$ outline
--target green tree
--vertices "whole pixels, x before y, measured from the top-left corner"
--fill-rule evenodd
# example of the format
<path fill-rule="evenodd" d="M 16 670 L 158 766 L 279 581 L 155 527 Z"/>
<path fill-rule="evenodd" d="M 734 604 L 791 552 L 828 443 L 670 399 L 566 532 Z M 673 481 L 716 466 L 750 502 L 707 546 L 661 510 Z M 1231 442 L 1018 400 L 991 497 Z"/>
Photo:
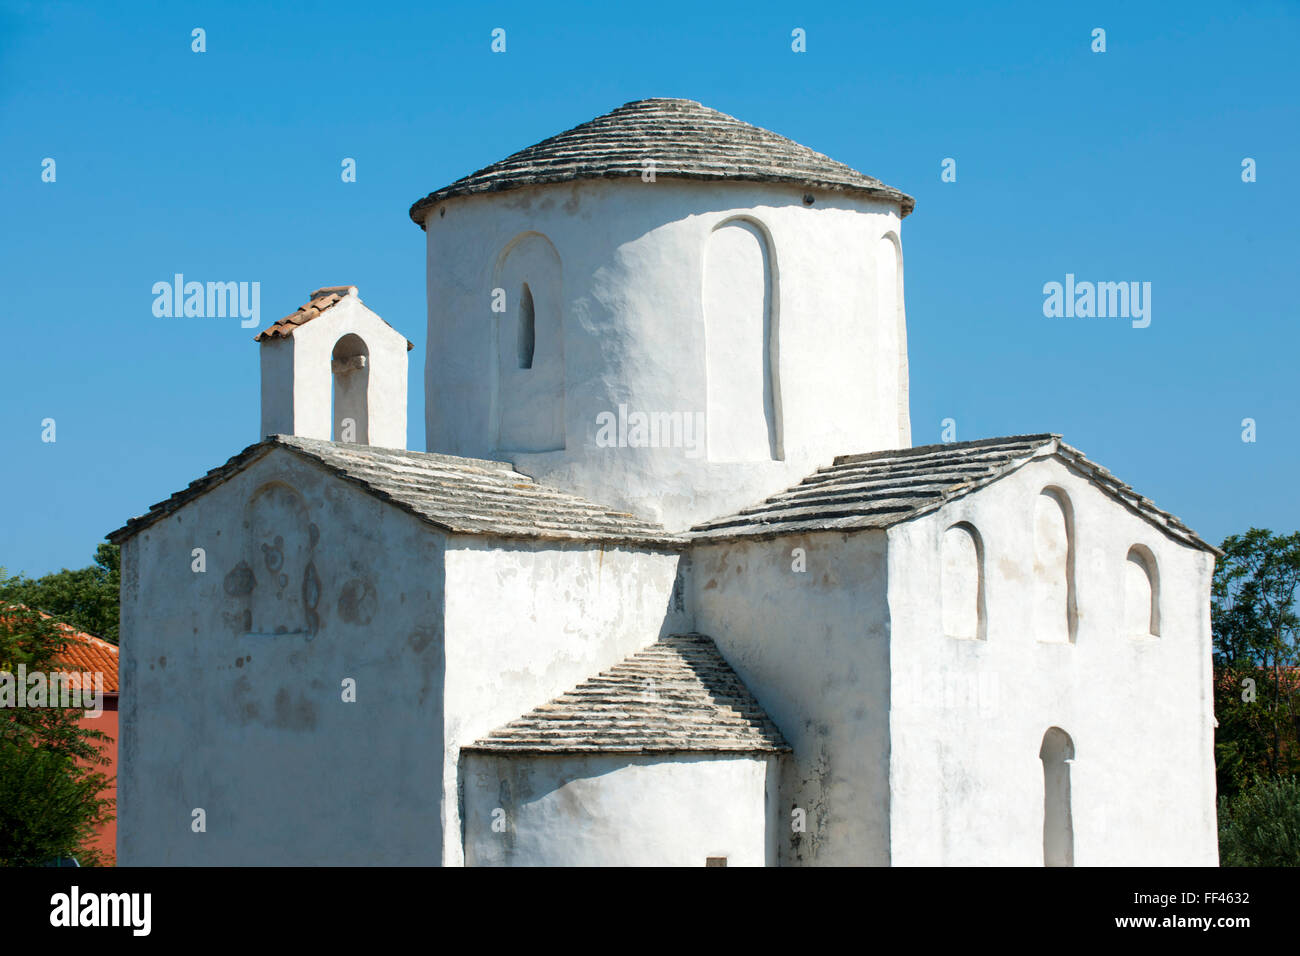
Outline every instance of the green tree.
<path fill-rule="evenodd" d="M 1254 527 L 1245 534 L 1229 536 L 1221 546 L 1225 554 L 1216 569 L 1212 589 L 1211 621 L 1214 638 L 1216 738 L 1216 759 L 1219 793 L 1231 797 L 1261 780 L 1300 773 L 1300 617 L 1296 613 L 1296 597 L 1300 582 L 1300 533 L 1280 535 Z"/>
<path fill-rule="evenodd" d="M 75 856 L 86 866 L 101 862 L 100 854 L 86 844 L 99 825 L 111 819 L 112 799 L 100 796 L 110 780 L 99 767 L 108 762 L 98 748 L 108 735 L 80 726 L 81 708 L 18 707 L 15 700 L 0 700 L 0 865 L 39 865 L 55 857 Z M 0 671 L 12 688 L 20 667 L 47 675 L 61 670 L 56 658 L 69 639 L 55 621 L 28 607 L 0 605 Z"/>
<path fill-rule="evenodd" d="M 1293 777 L 1266 780 L 1234 797 L 1221 797 L 1219 807 L 1219 830 L 1220 864 L 1224 866 L 1300 866 L 1300 783 Z"/>
<path fill-rule="evenodd" d="M 118 545 L 102 543 L 97 546 L 93 565 L 77 570 L 66 569 L 34 579 L 21 575 L 9 578 L 0 570 L 0 604 L 19 604 L 43 611 L 74 627 L 117 644 L 119 624 L 120 553 Z"/>

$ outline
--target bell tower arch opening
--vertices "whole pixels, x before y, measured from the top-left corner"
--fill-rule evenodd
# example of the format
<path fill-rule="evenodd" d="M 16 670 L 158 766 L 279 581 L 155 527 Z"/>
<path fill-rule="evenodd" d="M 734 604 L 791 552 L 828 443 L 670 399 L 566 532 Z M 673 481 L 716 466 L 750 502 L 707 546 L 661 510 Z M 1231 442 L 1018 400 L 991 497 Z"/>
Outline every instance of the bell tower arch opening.
<path fill-rule="evenodd" d="M 332 437 L 334 441 L 369 445 L 369 350 L 363 339 L 355 333 L 348 333 L 338 340 L 331 353 L 332 393 Z"/>

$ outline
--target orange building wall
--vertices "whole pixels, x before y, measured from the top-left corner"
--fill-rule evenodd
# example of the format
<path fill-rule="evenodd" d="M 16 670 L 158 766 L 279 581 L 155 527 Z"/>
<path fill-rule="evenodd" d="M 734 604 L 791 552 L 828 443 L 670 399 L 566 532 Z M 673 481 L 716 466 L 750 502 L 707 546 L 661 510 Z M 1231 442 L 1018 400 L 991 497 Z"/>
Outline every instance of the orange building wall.
<path fill-rule="evenodd" d="M 113 739 L 100 742 L 101 754 L 110 761 L 107 765 L 98 765 L 95 769 L 109 776 L 111 781 L 102 794 L 116 801 L 116 785 L 118 738 L 118 694 L 104 693 L 103 713 L 97 718 L 82 716 L 79 723 L 82 727 L 103 732 Z M 96 838 L 89 844 L 104 853 L 106 865 L 115 865 L 116 853 L 116 820 L 111 820 L 99 827 Z"/>

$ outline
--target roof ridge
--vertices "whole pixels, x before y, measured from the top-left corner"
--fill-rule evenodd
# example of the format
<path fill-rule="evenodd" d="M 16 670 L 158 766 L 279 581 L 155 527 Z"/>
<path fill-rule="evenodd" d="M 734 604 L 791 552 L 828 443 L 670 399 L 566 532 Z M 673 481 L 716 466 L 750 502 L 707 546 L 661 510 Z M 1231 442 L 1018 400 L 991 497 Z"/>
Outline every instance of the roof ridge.
<path fill-rule="evenodd" d="M 274 322 L 254 336 L 254 341 L 263 342 L 291 337 L 294 331 L 348 299 L 355 299 L 357 303 L 365 305 L 359 297 L 359 288 L 354 285 L 341 285 L 320 287 L 309 293 L 308 301 L 293 312 Z M 407 339 L 407 351 L 414 349 L 414 343 Z M 391 324 L 371 311 L 382 322 L 390 328 Z"/>
<path fill-rule="evenodd" d="M 511 462 L 497 459 L 486 459 L 415 450 L 337 442 L 289 434 L 277 433 L 266 437 L 263 441 L 271 441 L 284 445 L 299 445 L 306 449 L 332 447 L 340 450 L 342 454 L 348 454 L 350 449 L 363 449 L 372 454 L 389 454 L 393 457 L 440 461 L 451 464 L 460 463 L 472 466 L 479 466 L 488 471 L 509 472 L 530 483 L 536 483 L 532 477 L 517 471 Z"/>
<path fill-rule="evenodd" d="M 900 449 L 886 449 L 863 453 L 853 453 L 836 456 L 831 467 L 840 465 L 891 457 L 903 458 L 932 453 L 936 451 L 982 447 L 1016 443 L 1037 442 L 1043 445 L 1052 440 L 1061 441 L 1062 435 L 1055 433 L 1035 433 L 1029 434 L 970 440 L 959 442 L 940 442 Z"/>
<path fill-rule="evenodd" d="M 690 541 L 709 541 L 747 538 L 758 539 L 823 531 L 881 530 L 921 517 L 999 480 L 1041 454 L 1045 448 L 1101 491 L 1168 536 L 1184 544 L 1221 555 L 1221 551 L 1198 536 L 1176 516 L 1162 510 L 1053 432 L 934 444 L 837 457 L 832 465 L 815 471 L 795 485 L 775 493 L 756 504 L 697 524 L 686 534 Z M 965 465 L 979 466 L 966 477 L 954 472 Z"/>
<path fill-rule="evenodd" d="M 119 543 L 174 512 L 280 447 L 309 461 L 338 478 L 448 534 L 487 534 L 510 539 L 587 541 L 678 549 L 685 540 L 654 522 L 581 497 L 566 490 L 538 482 L 505 462 L 399 449 L 391 449 L 274 434 L 250 446 L 108 535 L 110 542 Z"/>

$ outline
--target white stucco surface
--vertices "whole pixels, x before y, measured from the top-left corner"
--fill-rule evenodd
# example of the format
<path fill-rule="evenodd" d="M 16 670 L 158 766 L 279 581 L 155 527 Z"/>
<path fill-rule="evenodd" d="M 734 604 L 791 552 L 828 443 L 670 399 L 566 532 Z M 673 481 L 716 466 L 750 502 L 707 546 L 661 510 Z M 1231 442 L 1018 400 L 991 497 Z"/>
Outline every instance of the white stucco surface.
<path fill-rule="evenodd" d="M 440 860 L 438 744 L 442 720 L 442 538 L 437 532 L 283 449 L 274 452 L 126 542 L 122 557 L 121 729 L 119 750 L 118 865 L 435 864 Z M 356 702 L 343 702 L 342 680 L 356 680 Z M 207 832 L 192 832 L 194 809 L 205 810 Z M 193 571 L 193 548 L 205 549 L 206 572 Z M 277 634 L 262 631 L 296 622 L 307 629 Z M 253 498 L 273 504 L 254 518 Z M 280 503 L 264 497 L 269 483 Z"/>
<path fill-rule="evenodd" d="M 726 866 L 761 866 L 775 863 L 775 835 L 779 826 L 775 789 L 778 758 L 762 756 L 681 754 L 662 756 L 630 755 L 499 756 L 473 752 L 464 757 L 465 863 L 476 866 L 703 866 L 710 857 L 726 858 Z"/>
<path fill-rule="evenodd" d="M 124 686 L 120 853 L 122 863 L 461 863 L 457 772 L 459 748 L 673 630 L 687 629 L 680 598 L 674 603 L 677 554 L 576 543 L 543 544 L 442 534 L 284 450 L 276 450 L 127 542 L 123 566 Z M 190 834 L 189 813 L 196 806 L 207 811 L 208 833 Z M 190 571 L 193 547 L 205 548 L 207 573 Z M 343 703 L 341 680 L 357 680 L 357 703 Z M 454 837 L 441 845 L 442 825 Z"/>
<path fill-rule="evenodd" d="M 901 268 L 893 239 L 899 231 L 898 207 L 884 200 L 820 193 L 806 206 L 803 187 L 752 183 L 709 184 L 667 179 L 651 183 L 632 178 L 535 187 L 450 199 L 431 208 L 426 222 L 429 335 L 426 363 L 427 450 L 478 457 L 505 457 L 533 476 L 660 520 L 674 530 L 753 502 L 796 481 L 837 454 L 895 447 L 909 442 Z M 528 269 L 510 265 L 503 280 L 502 257 L 522 236 L 542 237 L 558 259 L 565 387 L 562 450 L 529 454 L 522 434 L 511 433 L 508 447 L 498 447 L 498 422 L 516 421 L 511 406 L 534 398 L 501 375 L 501 342 L 511 342 L 517 319 L 514 298 L 525 281 L 534 291 L 538 337 L 549 320 Z M 713 410 L 740 430 L 730 439 L 713 429 L 712 446 L 689 456 L 685 447 L 597 447 L 598 415 L 619 412 L 711 414 L 709 356 L 715 357 L 712 393 L 737 395 L 737 406 Z M 762 332 L 763 294 L 768 294 L 768 343 L 708 343 L 707 300 L 738 303 L 743 316 L 721 315 L 719 327 Z M 773 460 L 764 440 L 763 410 L 747 403 L 767 387 L 780 460 Z M 498 281 L 509 297 L 505 314 L 492 312 L 492 293 Z M 550 288 L 556 269 L 538 254 L 535 271 Z M 766 239 L 766 251 L 740 246 L 745 231 Z M 771 374 L 751 366 L 769 355 Z M 727 371 L 727 355 L 746 365 Z M 538 338 L 538 356 L 551 346 Z"/>
<path fill-rule="evenodd" d="M 591 545 L 537 544 L 490 538 L 453 536 L 446 557 L 446 719 L 443 747 L 444 784 L 441 809 L 447 832 L 460 832 L 456 774 L 461 748 L 529 710 L 551 700 L 664 635 L 690 629 L 683 604 L 673 598 L 678 560 L 677 554 Z M 449 865 L 461 864 L 461 846 L 448 842 L 443 862 Z"/>
<path fill-rule="evenodd" d="M 886 610 L 885 533 L 866 532 L 849 535 L 829 533 L 698 546 L 691 557 L 691 597 L 697 631 L 708 633 L 794 749 L 787 761 L 781 791 L 782 835 L 779 860 L 785 865 L 883 865 L 889 863 L 889 634 Z M 806 831 L 794 831 L 792 812 L 804 810 Z M 795 548 L 803 549 L 807 571 L 794 571 Z"/>
<path fill-rule="evenodd" d="M 1060 463 L 1051 458 L 1032 462 L 993 485 L 889 531 L 889 597 L 891 613 L 891 673 L 890 840 L 896 865 L 1043 865 L 1044 768 L 1038 756 L 1047 730 L 1059 726 L 1074 742 L 1070 778 L 1075 865 L 1216 865 L 1217 849 L 1208 595 L 1214 557 L 1173 540 Z M 944 634 L 938 590 L 940 543 L 949 527 L 968 521 L 983 539 L 985 640 L 957 640 Z M 1060 626 L 1039 630 L 1035 575 L 1047 570 L 1059 578 L 1051 587 L 1060 614 L 1062 560 L 1044 569 L 1033 547 L 1041 490 L 1050 487 L 1063 492 L 1072 516 L 1077 625 L 1074 641 L 1065 640 Z M 1133 636 L 1126 622 L 1127 554 L 1137 544 L 1156 557 L 1161 627 L 1159 637 Z"/>

